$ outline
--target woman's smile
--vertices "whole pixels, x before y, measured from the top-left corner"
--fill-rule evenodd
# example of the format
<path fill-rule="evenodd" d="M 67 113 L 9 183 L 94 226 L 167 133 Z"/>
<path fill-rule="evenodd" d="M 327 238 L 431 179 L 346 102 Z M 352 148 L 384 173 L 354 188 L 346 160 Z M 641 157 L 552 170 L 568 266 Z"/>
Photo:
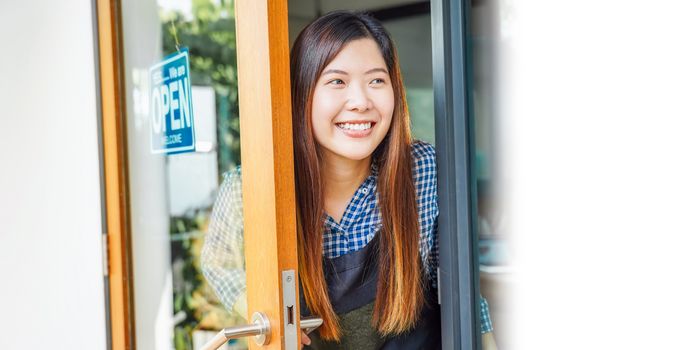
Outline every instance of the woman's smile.
<path fill-rule="evenodd" d="M 372 133 L 375 122 L 367 121 L 366 122 L 360 121 L 351 121 L 347 122 L 343 122 L 335 124 L 338 129 L 344 134 L 349 137 L 354 138 L 360 138 L 369 136 Z"/>

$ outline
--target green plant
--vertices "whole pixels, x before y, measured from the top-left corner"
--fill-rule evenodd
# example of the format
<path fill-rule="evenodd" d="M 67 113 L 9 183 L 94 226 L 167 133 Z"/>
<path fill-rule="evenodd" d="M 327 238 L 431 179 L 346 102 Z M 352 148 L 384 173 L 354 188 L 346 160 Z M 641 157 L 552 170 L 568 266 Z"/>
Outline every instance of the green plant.
<path fill-rule="evenodd" d="M 236 38 L 233 0 L 224 0 L 219 3 L 209 0 L 192 0 L 192 18 L 186 18 L 181 12 L 171 11 L 161 14 L 162 22 L 162 42 L 164 54 L 170 54 L 176 51 L 176 37 L 180 45 L 188 48 L 190 57 L 190 68 L 192 85 L 212 86 L 216 93 L 216 106 L 217 116 L 219 169 L 220 173 L 233 169 L 236 165 L 241 163 L 240 158 L 239 115 L 237 73 Z"/>

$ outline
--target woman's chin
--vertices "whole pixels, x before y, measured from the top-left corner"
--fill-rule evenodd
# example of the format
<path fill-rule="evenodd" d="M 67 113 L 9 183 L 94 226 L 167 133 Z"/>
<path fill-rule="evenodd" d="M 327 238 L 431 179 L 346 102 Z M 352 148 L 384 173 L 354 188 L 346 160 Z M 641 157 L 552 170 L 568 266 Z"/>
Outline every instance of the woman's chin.
<path fill-rule="evenodd" d="M 331 150 L 333 154 L 337 157 L 349 160 L 359 161 L 364 160 L 371 156 L 374 150 L 369 148 L 360 150 L 357 149 L 350 152 L 348 147 L 340 147 L 335 150 Z"/>

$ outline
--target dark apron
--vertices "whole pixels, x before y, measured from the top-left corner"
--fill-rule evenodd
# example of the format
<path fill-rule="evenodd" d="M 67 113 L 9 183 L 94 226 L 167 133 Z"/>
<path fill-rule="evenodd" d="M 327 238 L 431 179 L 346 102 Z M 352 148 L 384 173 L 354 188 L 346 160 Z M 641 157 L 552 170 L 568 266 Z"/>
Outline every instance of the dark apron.
<path fill-rule="evenodd" d="M 361 350 L 366 349 L 371 350 L 380 349 L 384 350 L 441 349 L 440 314 L 436 296 L 432 288 L 426 290 L 426 304 L 419 320 L 415 328 L 398 336 L 381 337 L 371 324 L 374 302 L 376 294 L 378 270 L 377 266 L 379 239 L 378 233 L 372 241 L 359 251 L 352 252 L 332 259 L 324 259 L 324 270 L 330 298 L 334 310 L 339 317 L 343 337 L 339 343 L 321 340 L 317 330 L 309 335 L 312 341 L 311 345 L 303 348 L 314 350 Z M 301 292 L 301 315 L 307 317 L 310 313 Z"/>

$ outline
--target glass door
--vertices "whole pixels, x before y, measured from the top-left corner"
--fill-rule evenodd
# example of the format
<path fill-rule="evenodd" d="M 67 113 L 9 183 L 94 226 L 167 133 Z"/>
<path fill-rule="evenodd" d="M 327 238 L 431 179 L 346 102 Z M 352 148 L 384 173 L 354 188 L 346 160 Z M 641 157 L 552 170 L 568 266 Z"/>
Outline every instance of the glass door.
<path fill-rule="evenodd" d="M 100 61 L 113 57 L 112 71 L 120 76 L 120 130 L 117 136 L 121 151 L 106 149 L 104 154 L 121 160 L 109 167 L 124 180 L 118 190 L 123 226 L 110 228 L 110 241 L 121 250 L 111 250 L 111 285 L 121 285 L 111 289 L 111 334 L 113 349 L 199 349 L 221 338 L 221 329 L 251 324 L 257 311 L 265 318 L 259 320 L 262 337 L 229 340 L 229 349 L 261 348 L 256 342 L 267 348 L 298 348 L 297 261 L 293 157 L 290 102 L 286 1 L 139 0 L 101 1 L 97 6 L 112 9 L 113 25 L 107 29 L 101 22 L 107 19 L 100 11 L 100 37 L 119 36 L 110 42 L 113 53 L 102 47 Z M 184 51 L 189 57 L 189 73 L 180 68 L 159 72 L 160 63 L 173 61 Z M 185 73 L 187 85 L 170 83 L 167 91 L 155 90 L 159 83 Z M 173 149 L 174 142 L 184 142 L 192 136 L 189 149 Z M 168 130 L 188 129 L 181 137 L 173 137 Z M 191 101 L 194 119 L 186 117 Z M 111 79 L 112 89 L 116 90 L 116 79 Z M 110 181 L 106 192 L 111 196 Z"/>

